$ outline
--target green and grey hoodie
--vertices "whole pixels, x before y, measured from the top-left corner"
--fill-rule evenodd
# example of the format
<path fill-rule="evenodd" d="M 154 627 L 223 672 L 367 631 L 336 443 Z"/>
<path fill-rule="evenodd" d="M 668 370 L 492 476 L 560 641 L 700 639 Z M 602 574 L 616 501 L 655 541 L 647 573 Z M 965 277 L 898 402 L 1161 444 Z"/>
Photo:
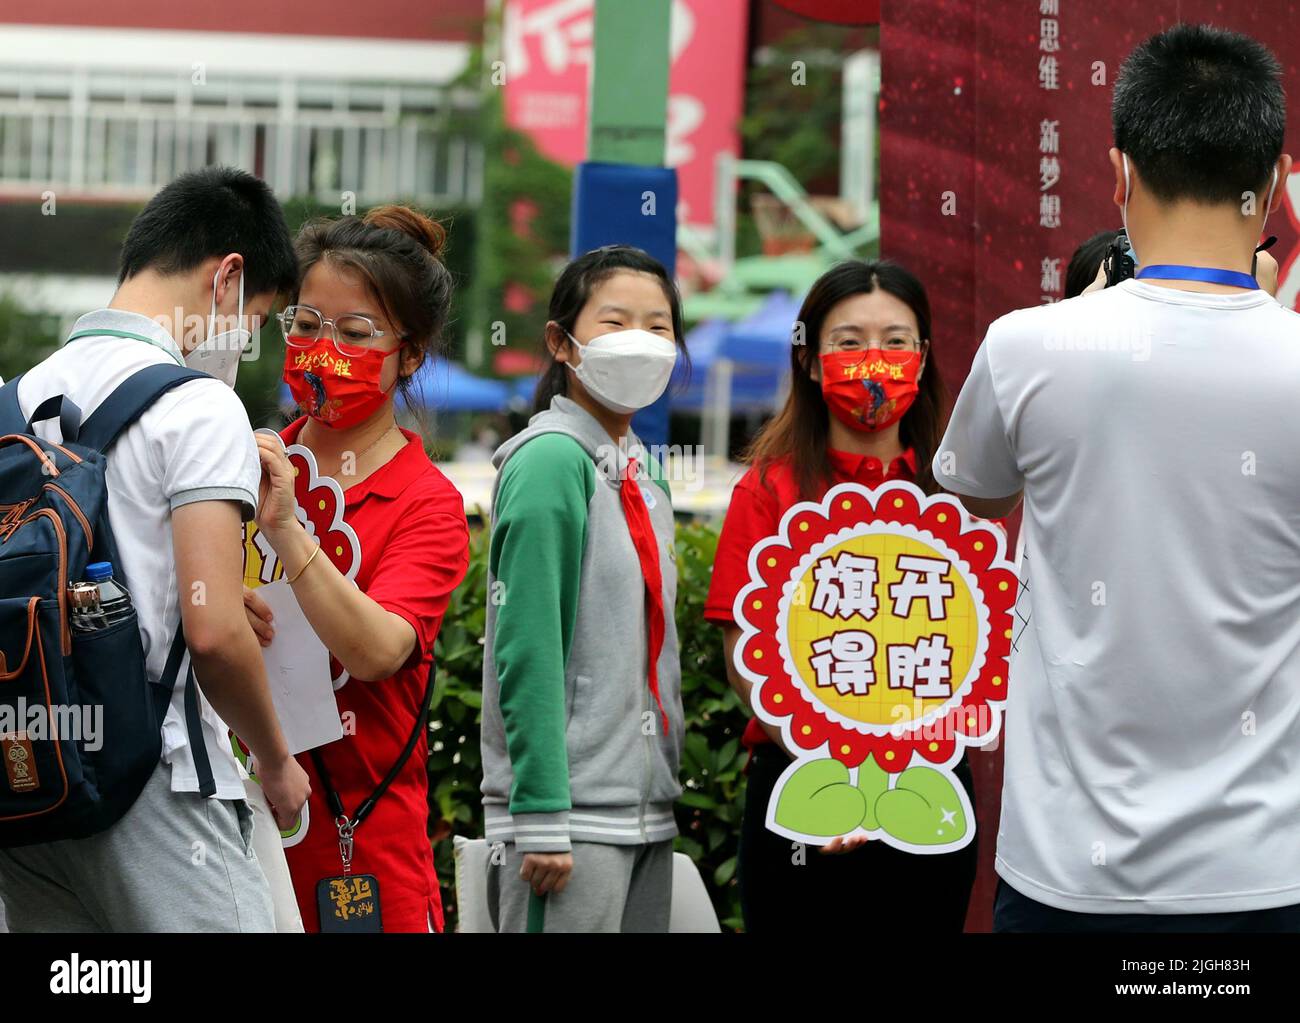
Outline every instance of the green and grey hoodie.
<path fill-rule="evenodd" d="M 681 792 L 678 776 L 683 737 L 679 652 L 673 613 L 677 584 L 672 499 L 661 469 L 632 434 L 621 451 L 597 420 L 571 400 L 557 395 L 548 410 L 533 416 L 527 428 L 497 449 L 492 462 L 499 468 L 493 496 L 484 663 L 482 723 L 483 797 L 488 842 L 513 841 L 521 852 L 567 852 L 574 841 L 627 845 L 665 841 L 677 834 L 672 805 Z M 666 730 L 647 681 L 648 637 L 644 579 L 622 506 L 619 478 L 634 457 L 659 549 L 666 631 L 657 666 L 660 695 L 669 721 Z"/>

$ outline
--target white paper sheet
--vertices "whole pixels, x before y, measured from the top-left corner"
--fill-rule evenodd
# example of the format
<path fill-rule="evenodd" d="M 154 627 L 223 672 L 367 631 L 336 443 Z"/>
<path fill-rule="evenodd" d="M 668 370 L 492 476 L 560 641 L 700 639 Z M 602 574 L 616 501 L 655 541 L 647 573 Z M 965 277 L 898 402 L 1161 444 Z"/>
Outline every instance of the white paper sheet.
<path fill-rule="evenodd" d="M 331 680 L 328 651 L 312 629 L 287 582 L 280 580 L 257 588 L 256 593 L 272 608 L 274 636 L 271 645 L 262 648 L 272 699 L 290 752 L 296 754 L 342 738 L 343 731 Z"/>

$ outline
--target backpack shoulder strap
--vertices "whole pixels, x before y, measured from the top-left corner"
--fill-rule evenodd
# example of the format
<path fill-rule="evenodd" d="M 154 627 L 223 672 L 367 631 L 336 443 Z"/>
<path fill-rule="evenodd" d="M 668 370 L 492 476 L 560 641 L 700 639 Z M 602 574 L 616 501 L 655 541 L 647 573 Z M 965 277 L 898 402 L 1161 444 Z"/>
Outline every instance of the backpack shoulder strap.
<path fill-rule="evenodd" d="M 0 388 L 0 435 L 4 435 L 25 432 L 27 421 L 22 412 L 18 399 L 18 387 L 23 374 L 18 374 Z"/>
<path fill-rule="evenodd" d="M 78 442 L 81 417 L 80 408 L 64 395 L 54 395 L 43 400 L 29 417 L 24 418 L 18 396 L 18 387 L 22 373 L 0 389 L 0 434 L 23 433 L 31 434 L 34 424 L 57 416 L 60 421 L 62 443 L 74 443 Z"/>
<path fill-rule="evenodd" d="M 125 429 L 136 421 L 162 394 L 190 380 L 210 378 L 206 373 L 170 364 L 155 364 L 139 370 L 117 387 L 81 425 L 78 441 L 80 445 L 106 452 Z"/>
<path fill-rule="evenodd" d="M 201 713 L 198 702 L 198 689 L 192 663 L 186 673 L 184 703 L 186 726 L 201 796 L 205 798 L 216 794 L 215 780 L 203 733 Z M 160 701 L 157 708 L 160 722 L 164 716 L 173 691 L 179 679 L 181 664 L 186 651 L 183 623 L 178 625 L 158 689 Z"/>
<path fill-rule="evenodd" d="M 26 422 L 25 431 L 31 434 L 34 424 L 58 416 L 60 423 L 61 436 L 63 443 L 77 443 L 79 439 L 81 412 L 78 406 L 64 395 L 54 395 L 44 400 L 33 412 Z"/>

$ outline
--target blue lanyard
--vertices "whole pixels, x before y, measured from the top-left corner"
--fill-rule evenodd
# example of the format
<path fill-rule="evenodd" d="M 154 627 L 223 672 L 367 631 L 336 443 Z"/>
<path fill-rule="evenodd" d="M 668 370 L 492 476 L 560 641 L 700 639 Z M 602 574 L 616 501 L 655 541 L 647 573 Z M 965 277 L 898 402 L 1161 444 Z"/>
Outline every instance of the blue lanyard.
<path fill-rule="evenodd" d="M 1150 278 L 1169 280 L 1196 281 L 1228 285 L 1251 289 L 1258 289 L 1259 285 L 1253 276 L 1247 273 L 1222 269 L 1173 264 L 1143 266 L 1134 276 L 1138 279 Z"/>

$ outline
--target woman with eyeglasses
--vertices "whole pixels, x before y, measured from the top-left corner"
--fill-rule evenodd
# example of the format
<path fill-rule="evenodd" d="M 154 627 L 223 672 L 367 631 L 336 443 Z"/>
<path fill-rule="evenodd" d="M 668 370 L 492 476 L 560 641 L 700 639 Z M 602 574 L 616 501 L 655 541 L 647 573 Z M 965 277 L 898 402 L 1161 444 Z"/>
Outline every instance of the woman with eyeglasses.
<path fill-rule="evenodd" d="M 284 850 L 306 930 L 376 927 L 389 931 L 441 931 L 442 913 L 428 828 L 427 736 L 421 713 L 427 705 L 433 646 L 451 593 L 465 576 L 468 560 L 468 533 L 461 495 L 430 461 L 420 436 L 396 425 L 394 398 L 440 342 L 451 302 L 452 279 L 439 257 L 446 237 L 442 226 L 406 206 L 384 206 L 365 215 L 308 223 L 297 238 L 301 283 L 281 319 L 286 338 L 284 378 L 305 415 L 282 430 L 281 440 L 310 447 L 321 475 L 335 478 L 344 493 L 344 519 L 358 536 L 362 560 L 353 585 L 296 517 L 292 467 L 277 439 L 260 433 L 257 438 L 264 474 L 256 526 L 275 554 L 309 623 L 333 657 L 338 708 L 345 725 L 343 738 L 299 757 L 313 787 L 306 814 Z M 265 646 L 276 628 L 267 604 L 251 589 L 244 595 L 250 623 Z M 390 786 L 377 795 L 387 774 L 396 770 Z"/>
<path fill-rule="evenodd" d="M 852 482 L 873 488 L 893 479 L 912 482 L 928 494 L 938 491 L 930 467 L 950 403 L 932 353 L 929 301 L 923 286 L 913 274 L 893 262 L 846 262 L 831 269 L 815 282 L 801 307 L 791 354 L 792 388 L 782 409 L 755 438 L 745 458 L 751 467 L 733 491 L 716 555 L 704 616 L 722 628 L 729 681 L 748 708 L 751 684 L 736 671 L 731 659 L 741 632 L 732 615 L 736 595 L 749 580 L 748 555 L 754 544 L 777 533 L 784 512 L 799 501 L 818 501 L 834 485 Z M 835 933 L 852 921 L 883 920 L 889 928 L 957 932 L 962 929 L 976 868 L 976 843 L 948 854 L 915 855 L 863 837 L 837 838 L 821 850 L 807 850 L 765 828 L 769 798 L 793 755 L 783 746 L 779 729 L 751 717 L 741 742 L 751 753 L 737 869 L 746 931 Z M 973 799 L 969 768 L 964 757 L 953 770 Z"/>

